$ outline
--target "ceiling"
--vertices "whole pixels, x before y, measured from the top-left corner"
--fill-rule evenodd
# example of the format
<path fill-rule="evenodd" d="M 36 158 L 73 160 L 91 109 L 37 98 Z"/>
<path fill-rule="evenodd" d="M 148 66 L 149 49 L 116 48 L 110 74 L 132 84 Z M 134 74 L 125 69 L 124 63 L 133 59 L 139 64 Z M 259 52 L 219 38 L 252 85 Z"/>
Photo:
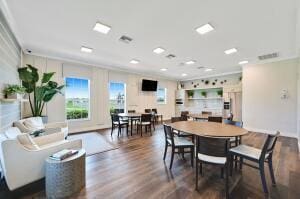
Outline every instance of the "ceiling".
<path fill-rule="evenodd" d="M 237 62 L 248 60 L 250 64 L 258 63 L 257 56 L 274 52 L 279 52 L 280 58 L 284 59 L 296 56 L 296 0 L 253 0 L 249 1 L 233 0 L 222 1 L 218 0 L 123 0 L 42 0 L 2 0 L 6 5 L 6 9 L 10 16 L 10 23 L 23 49 L 30 49 L 34 54 L 66 59 L 87 63 L 103 67 L 112 68 L 151 75 L 162 76 L 171 79 L 181 80 L 242 71 Z M 92 31 L 97 20 L 112 27 L 111 31 L 107 35 Z M 210 23 L 216 30 L 204 35 L 199 34 L 194 30 L 205 23 Z M 123 43 L 118 40 L 123 34 L 130 37 L 134 40 L 128 44 Z M 93 48 L 93 53 L 89 54 L 80 51 L 81 46 L 87 46 Z M 236 47 L 239 52 L 229 55 L 225 55 L 224 50 Z M 152 52 L 156 47 L 162 47 L 167 50 L 159 55 Z M 181 64 L 190 60 L 196 60 L 196 64 L 190 65 Z M 210 72 L 205 72 L 200 66 L 215 69 Z M 140 60 L 140 64 L 129 64 L 132 59 Z M 177 55 L 172 59 L 165 58 L 167 54 Z M 161 68 L 168 68 L 165 72 L 160 71 Z M 182 78 L 182 73 L 186 73 L 188 75 Z"/>

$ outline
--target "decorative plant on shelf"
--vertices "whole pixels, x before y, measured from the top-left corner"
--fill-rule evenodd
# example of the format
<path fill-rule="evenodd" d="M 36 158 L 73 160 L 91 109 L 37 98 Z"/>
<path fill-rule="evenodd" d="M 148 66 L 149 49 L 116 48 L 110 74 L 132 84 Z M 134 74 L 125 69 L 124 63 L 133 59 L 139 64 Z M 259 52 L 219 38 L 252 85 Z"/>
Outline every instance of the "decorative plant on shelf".
<path fill-rule="evenodd" d="M 193 98 L 194 94 L 194 90 L 189 90 L 187 91 L 188 97 L 189 98 Z"/>
<path fill-rule="evenodd" d="M 219 97 L 223 97 L 223 90 L 218 90 L 217 93 Z"/>
<path fill-rule="evenodd" d="M 42 112 L 45 104 L 53 99 L 53 98 L 57 93 L 62 94 L 62 92 L 61 92 L 64 87 L 64 85 L 58 86 L 58 82 L 50 81 L 53 76 L 56 73 L 52 72 L 48 73 L 43 73 L 42 80 L 41 78 L 41 82 L 38 86 L 39 78 L 38 69 L 30 65 L 26 65 L 28 66 L 20 68 L 18 70 L 19 76 L 22 82 L 23 87 L 25 87 L 25 92 L 28 93 L 29 101 L 32 114 L 32 116 L 42 116 Z"/>
<path fill-rule="evenodd" d="M 207 92 L 205 91 L 201 91 L 201 96 L 202 96 L 206 98 L 207 96 Z"/>
<path fill-rule="evenodd" d="M 19 85 L 9 85 L 3 90 L 5 97 L 5 98 L 14 99 L 18 99 L 22 97 L 23 96 L 19 97 L 18 94 L 22 94 L 21 95 L 25 93 L 25 88 Z"/>

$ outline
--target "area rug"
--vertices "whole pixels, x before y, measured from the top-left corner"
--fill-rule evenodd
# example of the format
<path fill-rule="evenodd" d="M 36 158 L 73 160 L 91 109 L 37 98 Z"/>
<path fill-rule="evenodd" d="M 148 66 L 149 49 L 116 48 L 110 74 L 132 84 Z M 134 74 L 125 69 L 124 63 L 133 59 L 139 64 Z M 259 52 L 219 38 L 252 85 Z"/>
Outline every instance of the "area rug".
<path fill-rule="evenodd" d="M 96 132 L 90 132 L 88 133 L 82 133 L 68 136 L 68 140 L 72 140 L 81 139 L 82 141 L 83 147 L 86 151 L 86 155 L 88 156 L 103 152 L 104 152 L 116 149 L 119 147 L 113 145 L 104 139 L 106 138 L 100 134 Z"/>

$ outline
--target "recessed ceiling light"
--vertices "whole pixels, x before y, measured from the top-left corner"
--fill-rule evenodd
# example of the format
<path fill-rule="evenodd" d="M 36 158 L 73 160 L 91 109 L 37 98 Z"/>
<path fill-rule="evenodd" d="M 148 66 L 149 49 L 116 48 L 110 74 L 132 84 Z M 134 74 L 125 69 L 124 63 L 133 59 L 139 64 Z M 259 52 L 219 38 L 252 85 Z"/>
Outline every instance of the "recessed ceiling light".
<path fill-rule="evenodd" d="M 199 34 L 203 34 L 202 35 L 212 31 L 213 30 L 215 29 L 208 23 L 202 26 L 197 28 L 196 30 Z"/>
<path fill-rule="evenodd" d="M 167 71 L 167 68 L 162 68 L 159 70 L 163 71 Z"/>
<path fill-rule="evenodd" d="M 213 70 L 214 69 L 208 68 L 204 70 L 206 71 L 204 72 L 209 72 Z"/>
<path fill-rule="evenodd" d="M 191 65 L 196 63 L 196 61 L 192 60 L 185 62 L 186 65 Z"/>
<path fill-rule="evenodd" d="M 92 53 L 93 49 L 91 48 L 86 47 L 82 46 L 81 49 L 82 52 L 88 53 Z"/>
<path fill-rule="evenodd" d="M 160 47 L 157 48 L 152 51 L 157 54 L 160 54 L 164 52 L 166 50 Z"/>
<path fill-rule="evenodd" d="M 134 59 L 129 62 L 132 64 L 138 64 L 140 61 Z"/>
<path fill-rule="evenodd" d="M 242 61 L 241 62 L 240 60 L 239 65 L 243 65 L 248 63 L 248 61 L 246 60 Z"/>
<path fill-rule="evenodd" d="M 183 73 L 182 76 L 187 76 L 187 74 Z"/>
<path fill-rule="evenodd" d="M 224 53 L 228 55 L 231 54 L 238 52 L 237 51 L 237 49 L 235 48 L 230 48 L 232 49 L 225 50 Z"/>
<path fill-rule="evenodd" d="M 108 34 L 108 33 L 111 29 L 112 28 L 108 26 L 100 23 L 98 22 L 97 22 L 94 27 L 93 30 L 104 34 Z"/>

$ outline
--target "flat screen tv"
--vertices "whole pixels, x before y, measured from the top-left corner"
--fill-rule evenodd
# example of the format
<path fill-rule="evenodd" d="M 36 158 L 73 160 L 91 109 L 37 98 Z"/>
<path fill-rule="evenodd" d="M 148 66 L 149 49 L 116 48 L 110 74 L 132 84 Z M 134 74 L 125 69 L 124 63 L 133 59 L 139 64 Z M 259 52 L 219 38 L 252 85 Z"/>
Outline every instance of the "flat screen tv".
<path fill-rule="evenodd" d="M 142 82 L 142 91 L 157 91 L 157 81 L 143 79 Z"/>

